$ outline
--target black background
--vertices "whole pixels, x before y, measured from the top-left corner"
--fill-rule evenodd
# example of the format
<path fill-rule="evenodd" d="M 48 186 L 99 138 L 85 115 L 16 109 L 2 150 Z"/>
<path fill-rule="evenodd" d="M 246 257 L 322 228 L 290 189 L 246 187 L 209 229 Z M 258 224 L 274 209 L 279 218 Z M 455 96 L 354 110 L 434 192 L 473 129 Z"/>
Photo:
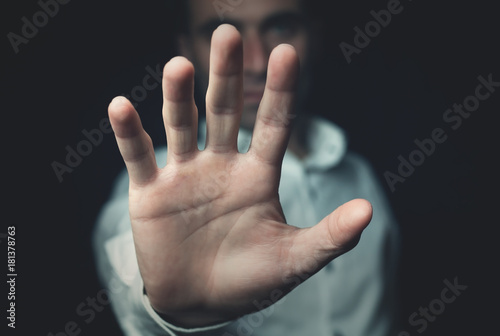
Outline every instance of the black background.
<path fill-rule="evenodd" d="M 370 159 L 385 188 L 396 213 L 402 233 L 400 288 L 400 328 L 416 336 L 417 329 L 407 322 L 411 314 L 440 296 L 446 278 L 469 287 L 426 328 L 424 335 L 456 335 L 496 333 L 498 291 L 495 231 L 498 220 L 494 215 L 498 201 L 496 161 L 500 89 L 454 131 L 442 119 L 444 111 L 474 93 L 480 75 L 500 81 L 498 26 L 498 14 L 492 1 L 402 1 L 404 9 L 348 66 L 340 51 L 339 42 L 353 43 L 354 28 L 371 20 L 370 11 L 387 8 L 387 1 L 340 1 L 322 12 L 328 17 L 322 76 L 318 77 L 317 99 L 327 96 L 329 106 L 316 111 L 346 128 L 352 148 Z M 88 324 L 76 312 L 76 307 L 99 292 L 90 246 L 90 233 L 99 209 L 108 196 L 113 179 L 123 167 L 112 133 L 105 135 L 103 141 L 60 184 L 51 166 L 52 161 L 64 162 L 68 145 L 73 148 L 84 138 L 81 131 L 95 129 L 106 116 L 107 105 L 115 95 L 130 94 L 131 89 L 142 83 L 146 66 L 162 65 L 172 57 L 172 18 L 161 1 L 70 1 L 26 44 L 21 44 L 16 55 L 7 37 L 9 31 L 20 35 L 23 15 L 30 19 L 40 8 L 35 0 L 3 4 L 1 24 L 2 48 L 1 68 L 3 183 L 5 195 L 1 205 L 6 218 L 0 233 L 7 233 L 7 226 L 16 225 L 17 274 L 16 293 L 16 332 L 21 335 L 46 335 L 63 331 L 68 321 L 74 321 L 81 329 L 81 335 L 121 335 L 108 305 Z M 385 171 L 397 172 L 399 154 L 407 157 L 415 147 L 413 140 L 428 138 L 438 126 L 446 131 L 448 138 L 404 183 L 398 183 L 393 194 L 382 177 Z M 145 127 L 157 145 L 164 144 L 160 109 L 162 92 L 159 88 L 148 93 L 147 100 L 138 106 Z M 0 299 L 3 313 L 7 302 L 7 286 Z M 6 251 L 5 237 L 0 243 L 1 250 Z M 2 316 L 2 328 L 8 322 Z"/>

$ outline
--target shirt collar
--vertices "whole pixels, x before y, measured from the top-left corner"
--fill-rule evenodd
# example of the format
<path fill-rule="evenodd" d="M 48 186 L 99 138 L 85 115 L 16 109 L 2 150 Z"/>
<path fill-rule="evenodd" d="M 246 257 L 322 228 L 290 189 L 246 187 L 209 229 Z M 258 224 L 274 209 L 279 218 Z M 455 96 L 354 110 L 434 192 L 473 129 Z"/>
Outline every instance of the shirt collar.
<path fill-rule="evenodd" d="M 307 145 L 309 154 L 304 160 L 305 168 L 318 169 L 326 169 L 331 168 L 339 164 L 344 157 L 347 149 L 347 140 L 344 132 L 340 127 L 325 119 L 317 117 L 313 117 L 308 132 L 308 143 Z"/>

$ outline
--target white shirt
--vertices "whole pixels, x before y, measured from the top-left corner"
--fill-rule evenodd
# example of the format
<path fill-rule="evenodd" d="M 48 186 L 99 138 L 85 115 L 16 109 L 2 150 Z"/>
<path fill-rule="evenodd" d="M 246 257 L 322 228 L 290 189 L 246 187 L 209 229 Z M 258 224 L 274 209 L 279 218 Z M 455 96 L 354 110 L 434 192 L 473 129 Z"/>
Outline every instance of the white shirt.
<path fill-rule="evenodd" d="M 117 180 L 109 201 L 104 205 L 95 227 L 93 241 L 96 261 L 101 282 L 108 291 L 114 313 L 125 335 L 130 336 L 166 335 L 273 336 L 333 336 L 394 335 L 394 320 L 396 313 L 396 272 L 398 249 L 398 229 L 382 188 L 366 161 L 358 155 L 347 151 L 346 139 L 342 130 L 326 120 L 314 118 L 311 123 L 308 140 L 309 154 L 304 160 L 299 160 L 288 150 L 284 156 L 279 193 L 280 199 L 287 223 L 299 227 L 313 226 L 340 205 L 355 198 L 364 198 L 371 202 L 373 207 L 373 218 L 354 249 L 339 257 L 299 286 L 275 305 L 232 322 L 207 328 L 184 329 L 168 324 L 155 313 L 143 291 L 143 286 L 135 254 L 128 210 L 128 176 L 124 171 Z M 241 152 L 247 151 L 250 141 L 250 133 L 241 130 L 238 139 L 238 147 Z M 157 162 L 166 162 L 166 148 L 156 149 Z M 205 143 L 199 143 L 201 149 Z"/>

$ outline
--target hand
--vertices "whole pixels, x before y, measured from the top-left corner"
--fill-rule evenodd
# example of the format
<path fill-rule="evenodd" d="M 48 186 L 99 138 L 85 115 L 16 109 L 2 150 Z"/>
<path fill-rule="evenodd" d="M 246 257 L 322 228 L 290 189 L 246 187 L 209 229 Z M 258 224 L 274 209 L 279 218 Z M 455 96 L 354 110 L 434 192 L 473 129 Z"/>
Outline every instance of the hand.
<path fill-rule="evenodd" d="M 230 320 L 257 310 L 254 301 L 266 300 L 275 289 L 287 294 L 296 283 L 294 277 L 304 278 L 315 273 L 333 259 L 354 247 L 371 218 L 371 205 L 365 200 L 354 200 L 340 207 L 314 227 L 301 229 L 287 225 L 279 202 L 278 189 L 282 160 L 287 145 L 296 84 L 299 73 L 299 60 L 292 46 L 281 45 L 274 49 L 269 60 L 266 88 L 257 116 L 250 148 L 247 154 L 238 153 L 236 144 L 243 99 L 242 39 L 236 29 L 228 25 L 222 25 L 213 34 L 211 50 L 209 88 L 207 92 L 207 129 L 206 150 L 199 151 L 197 145 L 197 110 L 193 99 L 194 71 L 192 64 L 182 57 L 176 57 L 165 65 L 163 77 L 163 116 L 167 136 L 168 152 L 167 164 L 162 170 L 157 167 L 151 140 L 142 127 L 138 114 L 126 98 L 117 98 L 110 104 L 109 115 L 119 148 L 130 176 L 129 209 L 139 267 L 147 294 L 154 309 L 168 320 L 181 326 L 196 327 Z"/>

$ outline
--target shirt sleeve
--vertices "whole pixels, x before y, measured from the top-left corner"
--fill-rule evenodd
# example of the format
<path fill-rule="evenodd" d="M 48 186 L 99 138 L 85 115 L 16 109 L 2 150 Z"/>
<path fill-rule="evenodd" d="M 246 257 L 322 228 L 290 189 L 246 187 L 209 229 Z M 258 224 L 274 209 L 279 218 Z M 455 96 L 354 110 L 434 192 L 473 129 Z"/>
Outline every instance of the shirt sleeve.
<path fill-rule="evenodd" d="M 107 290 L 113 312 L 124 334 L 128 336 L 141 336 L 166 335 L 173 336 L 190 335 L 195 336 L 224 335 L 224 326 L 230 324 L 230 322 L 203 328 L 184 329 L 173 325 L 162 319 L 153 309 L 143 289 L 143 283 L 138 267 L 128 211 L 128 176 L 124 171 L 118 178 L 109 201 L 104 206 L 97 220 L 93 235 L 93 247 L 97 268 L 98 275 L 103 288 Z"/>

